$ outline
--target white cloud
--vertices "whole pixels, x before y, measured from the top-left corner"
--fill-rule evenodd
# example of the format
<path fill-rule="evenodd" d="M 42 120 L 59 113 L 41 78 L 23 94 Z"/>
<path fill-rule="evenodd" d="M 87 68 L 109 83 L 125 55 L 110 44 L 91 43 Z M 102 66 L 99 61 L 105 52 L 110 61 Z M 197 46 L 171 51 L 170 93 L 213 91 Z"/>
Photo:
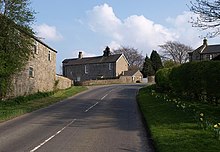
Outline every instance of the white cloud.
<path fill-rule="evenodd" d="M 197 28 L 192 27 L 192 25 L 193 24 L 189 23 L 192 17 L 194 18 L 197 16 L 191 12 L 184 12 L 180 15 L 179 15 L 175 18 L 170 18 L 170 17 L 166 19 L 167 23 L 171 24 L 170 25 L 170 31 L 171 31 L 177 34 L 176 41 L 178 41 L 185 44 L 189 45 L 195 48 L 202 44 L 202 40 L 203 36 L 201 35 L 205 35 L 204 31 L 202 31 Z"/>
<path fill-rule="evenodd" d="M 91 54 L 93 53 L 86 52 L 82 50 L 76 50 L 72 52 L 72 57 L 74 58 L 78 58 L 79 52 L 82 52 L 83 57 L 89 57 L 98 56 L 95 54 Z"/>
<path fill-rule="evenodd" d="M 37 34 L 37 36 L 50 41 L 58 41 L 63 39 L 63 37 L 57 30 L 55 26 L 50 26 L 46 24 L 42 24 L 38 26 L 35 26 L 34 29 L 36 30 Z"/>
<path fill-rule="evenodd" d="M 88 22 L 89 26 L 92 31 L 97 33 L 102 34 L 102 36 L 110 38 L 110 42 L 111 41 L 109 45 L 116 48 L 120 46 L 121 45 L 134 47 L 139 49 L 139 50 L 149 54 L 153 49 L 157 49 L 159 45 L 164 43 L 169 40 L 174 40 L 176 36 L 176 34 L 171 32 L 169 29 L 159 24 L 157 24 L 143 16 L 139 16 L 135 15 L 128 17 L 124 20 L 120 20 L 115 14 L 112 7 L 111 7 L 107 4 L 102 4 L 104 5 L 96 6 L 91 10 L 87 12 L 88 18 Z"/>
<path fill-rule="evenodd" d="M 112 7 L 107 4 L 96 6 L 91 10 L 87 12 L 88 25 L 92 31 L 100 34 L 104 37 L 107 37 L 110 41 L 108 45 L 114 49 L 120 47 L 121 45 L 126 46 L 137 48 L 144 53 L 144 56 L 146 52 L 149 55 L 153 49 L 160 51 L 159 45 L 165 44 L 165 42 L 170 41 L 179 41 L 179 42 L 190 46 L 195 49 L 202 44 L 202 40 L 205 35 L 207 31 L 202 31 L 197 28 L 192 27 L 192 23 L 189 23 L 192 17 L 196 18 L 197 16 L 191 12 L 185 12 L 173 18 L 169 17 L 165 20 L 168 25 L 165 26 L 160 24 L 155 23 L 142 15 L 138 16 L 139 15 L 134 15 L 130 16 L 123 20 L 119 19 L 115 14 Z M 214 39 L 208 39 L 209 45 L 220 41 L 219 37 Z"/>

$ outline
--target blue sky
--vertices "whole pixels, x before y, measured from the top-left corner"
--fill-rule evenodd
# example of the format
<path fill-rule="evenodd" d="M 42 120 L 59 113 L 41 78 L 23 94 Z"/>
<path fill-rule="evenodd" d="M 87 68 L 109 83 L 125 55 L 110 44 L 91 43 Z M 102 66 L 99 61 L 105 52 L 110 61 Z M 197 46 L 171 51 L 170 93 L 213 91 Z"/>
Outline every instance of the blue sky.
<path fill-rule="evenodd" d="M 57 58 L 57 71 L 59 74 L 62 61 L 66 58 L 76 58 L 79 51 L 83 51 L 84 56 L 102 55 L 102 52 L 107 45 L 111 47 L 112 49 L 120 47 L 122 45 L 137 48 L 143 55 L 150 54 L 153 49 L 158 51 L 160 54 L 160 48 L 157 46 L 163 44 L 167 41 L 178 41 L 194 48 L 198 47 L 202 42 L 203 32 L 196 28 L 192 28 L 191 24 L 188 23 L 191 17 L 195 17 L 195 15 L 190 12 L 186 4 L 190 5 L 190 0 L 156 0 L 152 1 L 146 0 L 79 0 L 32 0 L 32 8 L 37 12 L 36 17 L 36 21 L 33 26 L 34 29 L 39 37 L 50 46 L 58 51 Z M 218 38 L 208 40 L 209 43 L 219 43 Z"/>

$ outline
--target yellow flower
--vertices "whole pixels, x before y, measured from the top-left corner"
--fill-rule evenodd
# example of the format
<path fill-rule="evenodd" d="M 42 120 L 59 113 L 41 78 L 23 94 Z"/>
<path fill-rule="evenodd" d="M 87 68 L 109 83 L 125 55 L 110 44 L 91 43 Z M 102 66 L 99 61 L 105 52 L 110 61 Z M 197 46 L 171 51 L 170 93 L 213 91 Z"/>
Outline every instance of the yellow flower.
<path fill-rule="evenodd" d="M 201 114 L 199 115 L 203 117 L 205 115 L 203 113 L 199 113 Z"/>
<path fill-rule="evenodd" d="M 200 118 L 201 121 L 203 121 L 203 118 Z"/>
<path fill-rule="evenodd" d="M 220 126 L 220 123 L 218 123 L 218 126 Z"/>
<path fill-rule="evenodd" d="M 214 128 L 218 128 L 218 125 L 216 124 L 215 123 Z"/>

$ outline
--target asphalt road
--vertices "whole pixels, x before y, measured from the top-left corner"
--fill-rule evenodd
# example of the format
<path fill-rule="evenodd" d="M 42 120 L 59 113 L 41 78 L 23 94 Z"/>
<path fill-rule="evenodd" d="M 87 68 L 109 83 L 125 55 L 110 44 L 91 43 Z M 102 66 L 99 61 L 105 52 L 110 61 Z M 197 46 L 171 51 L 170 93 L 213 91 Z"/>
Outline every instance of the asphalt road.
<path fill-rule="evenodd" d="M 95 87 L 85 92 L 41 110 L 36 111 L 6 122 L 0 124 L 0 152 L 142 152 L 151 151 L 141 119 L 136 102 L 136 94 L 141 85 L 111 85 L 113 86 Z"/>

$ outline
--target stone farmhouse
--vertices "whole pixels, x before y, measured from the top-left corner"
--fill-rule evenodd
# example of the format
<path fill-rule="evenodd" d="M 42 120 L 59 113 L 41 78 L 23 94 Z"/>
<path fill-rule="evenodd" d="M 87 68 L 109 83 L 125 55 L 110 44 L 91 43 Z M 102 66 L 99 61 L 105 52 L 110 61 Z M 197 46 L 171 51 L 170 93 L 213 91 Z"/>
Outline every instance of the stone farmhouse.
<path fill-rule="evenodd" d="M 129 64 L 127 60 L 123 54 L 117 54 L 111 55 L 109 47 L 105 47 L 107 48 L 103 51 L 103 56 L 89 57 L 87 57 L 83 58 L 82 52 L 79 52 L 78 58 L 69 59 L 65 59 L 62 63 L 63 63 L 63 75 L 71 79 L 75 82 L 83 82 L 89 80 L 106 79 L 110 79 L 117 78 L 125 72 L 123 71 L 128 71 L 128 68 Z"/>
<path fill-rule="evenodd" d="M 218 60 L 220 55 L 220 45 L 208 45 L 207 40 L 208 39 L 204 39 L 203 41 L 203 45 L 202 45 L 193 51 L 188 53 L 189 55 L 189 61 L 197 61 L 212 60 Z"/>
<path fill-rule="evenodd" d="M 52 91 L 55 89 L 64 89 L 72 86 L 72 82 L 70 79 L 57 75 L 56 74 L 56 55 L 57 51 L 53 49 L 46 44 L 40 40 L 33 36 L 32 39 L 34 40 L 33 49 L 33 53 L 30 58 L 27 64 L 21 72 L 15 75 L 13 82 L 13 87 L 11 93 L 8 95 L 13 97 L 17 96 L 20 96 L 35 93 L 39 91 L 41 92 Z"/>

